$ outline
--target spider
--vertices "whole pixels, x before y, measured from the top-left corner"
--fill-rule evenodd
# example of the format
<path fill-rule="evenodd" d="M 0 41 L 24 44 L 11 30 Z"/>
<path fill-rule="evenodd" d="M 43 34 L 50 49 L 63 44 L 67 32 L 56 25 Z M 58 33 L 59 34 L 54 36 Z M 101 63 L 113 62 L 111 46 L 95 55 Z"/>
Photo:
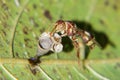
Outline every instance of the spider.
<path fill-rule="evenodd" d="M 86 45 L 91 49 L 93 49 L 95 46 L 95 44 L 98 44 L 95 39 L 95 37 L 88 32 L 81 29 L 78 29 L 77 27 L 73 22 L 69 21 L 58 20 L 55 24 L 53 29 L 50 34 L 51 36 L 55 33 L 60 33 L 61 37 L 68 36 L 72 41 L 74 46 L 77 50 L 77 54 L 78 60 L 80 58 L 80 54 L 81 52 L 80 51 L 82 47 L 84 47 L 83 43 Z M 80 37 L 81 38 L 83 42 L 81 43 L 80 41 L 79 43 L 78 37 Z"/>

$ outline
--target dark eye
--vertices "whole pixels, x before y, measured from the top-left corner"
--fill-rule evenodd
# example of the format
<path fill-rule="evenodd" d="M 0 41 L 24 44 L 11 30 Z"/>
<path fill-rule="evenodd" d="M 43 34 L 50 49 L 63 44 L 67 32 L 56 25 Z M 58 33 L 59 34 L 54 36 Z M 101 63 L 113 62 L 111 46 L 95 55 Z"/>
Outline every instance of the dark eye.
<path fill-rule="evenodd" d="M 59 20 L 55 23 L 61 24 L 65 21 L 62 20 Z"/>

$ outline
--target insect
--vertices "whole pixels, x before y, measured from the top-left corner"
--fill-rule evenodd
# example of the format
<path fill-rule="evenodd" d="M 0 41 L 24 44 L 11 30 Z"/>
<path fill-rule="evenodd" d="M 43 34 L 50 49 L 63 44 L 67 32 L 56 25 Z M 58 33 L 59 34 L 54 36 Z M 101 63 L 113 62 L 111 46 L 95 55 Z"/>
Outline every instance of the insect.
<path fill-rule="evenodd" d="M 53 36 L 50 36 L 50 32 L 44 32 L 44 34 L 43 32 L 39 38 L 38 44 L 37 53 L 35 56 L 35 57 L 30 58 L 29 61 L 34 64 L 38 63 L 39 57 L 40 57 L 46 54 L 50 51 L 52 51 L 58 53 L 62 51 L 63 47 L 63 45 L 61 43 L 61 36 L 59 34 L 55 33 L 54 32 Z"/>
<path fill-rule="evenodd" d="M 88 32 L 81 29 L 78 29 L 76 25 L 77 24 L 72 23 L 74 22 L 68 21 L 58 20 L 55 24 L 53 29 L 50 34 L 51 35 L 53 35 L 55 33 L 60 33 L 61 37 L 67 36 L 72 40 L 73 44 L 77 50 L 77 55 L 78 59 L 80 55 L 79 56 L 80 52 L 80 47 L 83 46 L 82 43 L 79 42 L 78 37 L 80 37 L 85 45 L 89 46 L 90 49 L 94 48 L 95 44 L 99 44 L 95 41 L 95 37 L 93 36 Z"/>

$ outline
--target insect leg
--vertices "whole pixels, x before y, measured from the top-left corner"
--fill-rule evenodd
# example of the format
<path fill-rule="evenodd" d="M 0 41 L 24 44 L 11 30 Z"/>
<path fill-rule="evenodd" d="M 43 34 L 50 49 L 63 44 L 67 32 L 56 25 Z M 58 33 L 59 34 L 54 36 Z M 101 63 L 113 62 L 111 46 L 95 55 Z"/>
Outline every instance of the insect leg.
<path fill-rule="evenodd" d="M 82 68 L 84 65 L 85 53 L 85 47 L 83 43 L 84 42 L 79 41 L 78 39 L 72 38 L 73 44 L 77 51 L 78 65 L 79 63 Z M 80 63 L 80 61 L 81 61 L 81 62 Z"/>
<path fill-rule="evenodd" d="M 57 26 L 55 24 L 55 26 L 50 33 L 51 37 L 56 31 Z"/>

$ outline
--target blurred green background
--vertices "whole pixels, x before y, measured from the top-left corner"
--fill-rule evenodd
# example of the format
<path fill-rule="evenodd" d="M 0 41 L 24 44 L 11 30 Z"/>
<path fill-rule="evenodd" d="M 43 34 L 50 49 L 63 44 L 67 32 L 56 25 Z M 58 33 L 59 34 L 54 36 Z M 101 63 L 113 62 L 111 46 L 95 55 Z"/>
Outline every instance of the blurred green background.
<path fill-rule="evenodd" d="M 120 0 L 32 0 L 0 0 L 0 80 L 17 80 L 15 79 L 22 80 L 119 80 L 120 78 L 120 53 L 119 55 L 120 49 L 120 37 L 119 39 L 120 31 L 120 23 L 119 25 L 120 19 Z M 64 45 L 65 43 L 64 49 L 61 53 L 57 54 L 52 54 L 44 56 L 41 59 L 43 60 L 42 64 L 40 64 L 38 68 L 37 73 L 33 71 L 31 73 L 31 69 L 27 59 L 35 55 L 36 54 L 37 44 L 38 39 L 41 33 L 45 31 L 49 31 L 53 28 L 53 24 L 59 19 L 71 21 L 73 21 L 78 27 L 91 33 L 95 36 L 97 41 L 99 42 L 102 47 L 102 49 L 100 49 L 97 45 L 92 51 L 86 50 L 87 59 L 86 57 L 87 64 L 85 70 L 81 70 L 80 66 L 77 63 L 76 51 L 73 46 L 69 39 L 64 40 Z M 35 73 L 37 74 L 32 74 Z"/>

